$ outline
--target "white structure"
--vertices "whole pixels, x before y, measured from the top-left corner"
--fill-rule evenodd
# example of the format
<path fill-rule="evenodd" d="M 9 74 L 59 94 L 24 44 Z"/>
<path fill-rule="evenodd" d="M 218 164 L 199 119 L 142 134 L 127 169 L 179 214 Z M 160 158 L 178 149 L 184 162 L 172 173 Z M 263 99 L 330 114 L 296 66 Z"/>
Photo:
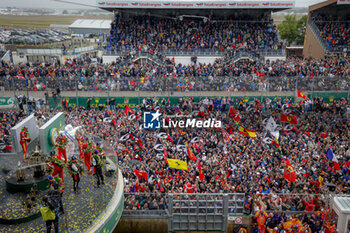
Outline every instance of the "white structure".
<path fill-rule="evenodd" d="M 69 26 L 70 33 L 75 34 L 103 34 L 108 33 L 110 32 L 112 20 L 99 20 L 83 19 L 79 19 L 75 21 Z"/>
<path fill-rule="evenodd" d="M 345 233 L 349 232 L 350 224 L 350 196 L 346 196 L 348 197 L 335 197 L 334 200 L 333 205 L 333 209 L 337 215 L 337 227 L 338 233 Z"/>

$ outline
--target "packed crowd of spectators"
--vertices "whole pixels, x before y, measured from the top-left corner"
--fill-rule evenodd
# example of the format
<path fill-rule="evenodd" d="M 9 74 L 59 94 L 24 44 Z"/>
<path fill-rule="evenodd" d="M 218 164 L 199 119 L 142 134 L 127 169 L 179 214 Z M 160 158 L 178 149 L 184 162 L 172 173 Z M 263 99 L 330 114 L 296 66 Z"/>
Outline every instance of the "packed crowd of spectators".
<path fill-rule="evenodd" d="M 329 47 L 334 50 L 341 52 L 349 52 L 350 38 L 349 34 L 350 34 L 350 16 L 343 17 L 318 14 L 318 15 L 313 17 L 314 22 L 320 31 L 321 37 L 326 40 Z"/>
<path fill-rule="evenodd" d="M 181 20 L 180 18 L 175 19 L 166 17 L 144 16 L 123 17 L 117 14 L 111 28 L 111 30 L 107 47 L 107 51 L 129 51 L 133 49 L 140 51 L 160 51 L 165 52 L 169 50 L 193 50 L 206 49 L 215 51 L 234 50 L 242 48 L 253 50 L 277 50 L 282 48 L 283 44 L 278 39 L 276 27 L 271 19 L 267 17 L 263 19 L 256 19 L 249 17 L 245 19 L 221 21 L 204 20 L 201 18 L 189 19 L 185 18 Z"/>
<path fill-rule="evenodd" d="M 27 114 L 23 111 L 13 110 L 9 110 L 11 111 L 1 111 L 0 114 L 0 152 L 11 152 L 13 147 L 12 144 L 11 132 L 10 129 L 25 118 Z"/>
<path fill-rule="evenodd" d="M 337 193 L 349 193 L 350 159 L 349 101 L 344 99 L 330 104 L 324 103 L 322 99 L 317 98 L 312 101 L 313 110 L 306 112 L 309 108 L 301 102 L 296 107 L 292 107 L 293 114 L 298 117 L 298 125 L 291 131 L 281 130 L 279 140 L 280 149 L 263 141 L 265 130 L 261 120 L 265 112 L 269 111 L 276 121 L 279 122 L 282 105 L 291 103 L 289 99 L 277 98 L 271 101 L 248 103 L 238 98 L 203 99 L 197 103 L 190 99 L 183 99 L 174 107 L 166 99 L 160 100 L 152 99 L 144 100 L 143 104 L 133 109 L 136 115 L 141 115 L 151 107 L 156 108 L 160 103 L 162 115 L 174 115 L 179 112 L 190 115 L 194 112 L 203 112 L 205 117 L 214 117 L 223 121 L 222 129 L 212 128 L 197 130 L 189 128 L 180 129 L 171 128 L 164 131 L 173 140 L 161 140 L 166 152 L 166 157 L 188 161 L 188 171 L 171 169 L 165 160 L 163 152 L 156 151 L 154 147 L 157 142 L 159 132 L 142 129 L 142 116 L 133 120 L 124 114 L 124 109 L 106 110 L 72 110 L 67 113 L 67 121 L 77 125 L 83 125 L 87 136 L 98 136 L 115 147 L 125 182 L 125 193 L 136 194 L 126 196 L 126 209 L 159 209 L 165 206 L 164 194 L 169 192 L 176 193 L 196 192 L 201 193 L 247 193 L 243 205 L 252 211 L 253 196 L 257 194 L 272 195 L 269 200 L 262 196 L 258 203 L 266 210 L 297 210 L 318 211 L 325 202 L 315 194 L 327 194 L 326 183 L 335 184 Z M 256 132 L 258 136 L 254 139 L 238 134 L 235 122 L 228 116 L 229 106 L 239 110 L 242 117 L 240 124 Z M 201 181 L 199 177 L 197 162 L 188 159 L 187 153 L 177 150 L 177 144 L 187 142 L 200 163 L 205 178 Z M 289 159 L 297 175 L 296 182 L 290 182 L 283 178 L 286 157 Z M 326 150 L 331 147 L 338 160 L 342 170 L 336 170 L 333 162 L 326 157 Z M 134 169 L 147 173 L 148 180 L 136 176 Z M 232 125 L 229 138 L 221 131 Z M 191 143 L 193 137 L 198 137 L 201 142 Z M 129 134 L 129 140 L 121 140 L 124 134 Z M 281 196 L 272 196 L 279 192 Z M 110 121 L 104 119 L 115 119 Z"/>
<path fill-rule="evenodd" d="M 62 91 L 82 90 L 99 91 L 105 90 L 132 91 L 230 91 L 289 91 L 295 89 L 297 79 L 299 90 L 349 90 L 348 77 L 350 73 L 350 66 L 349 57 L 321 59 L 302 58 L 290 58 L 283 60 L 260 62 L 238 62 L 234 63 L 227 57 L 216 60 L 213 64 L 192 63 L 188 65 L 176 64 L 171 60 L 159 55 L 156 59 L 163 59 L 164 64 L 147 63 L 142 65 L 138 62 L 122 63 L 130 57 L 122 57 L 120 61 L 109 64 L 94 64 L 82 59 L 67 60 L 65 64 L 48 64 L 44 66 L 37 64 L 12 65 L 5 63 L 0 69 L 0 86 L 7 90 L 26 90 L 26 81 L 23 77 L 27 77 L 29 90 L 43 90 L 56 88 L 58 84 Z"/>
<path fill-rule="evenodd" d="M 342 100 L 327 104 L 320 98 L 316 98 L 309 102 L 300 102 L 294 106 L 289 98 L 276 98 L 272 100 L 266 99 L 261 103 L 257 100 L 246 103 L 242 98 L 204 98 L 197 102 L 190 98 L 182 99 L 175 105 L 171 105 L 167 99 L 144 99 L 141 105 L 133 107 L 128 114 L 117 106 L 112 108 L 100 109 L 69 108 L 65 110 L 67 123 L 83 126 L 84 136 L 101 138 L 114 147 L 118 156 L 119 166 L 125 180 L 125 210 L 138 210 L 143 209 L 158 210 L 167 208 L 166 193 L 244 193 L 242 200 L 244 208 L 243 213 L 250 214 L 259 211 L 267 211 L 265 226 L 277 227 L 288 220 L 280 212 L 289 211 L 323 211 L 327 201 L 324 195 L 328 193 L 327 184 L 336 185 L 335 193 L 349 194 L 350 164 L 350 119 L 350 100 Z M 200 130 L 191 128 L 170 128 L 160 130 L 171 138 L 160 139 L 157 131 L 143 129 L 143 112 L 158 108 L 163 115 L 191 116 L 200 119 L 214 118 L 222 121 L 222 128 L 204 128 Z M 273 144 L 267 144 L 264 140 L 266 131 L 263 119 L 272 116 L 278 124 L 286 125 L 280 121 L 280 115 L 285 112 L 288 107 L 297 118 L 298 123 L 291 129 L 283 128 L 278 139 L 279 147 Z M 257 136 L 253 139 L 238 133 L 238 126 L 229 113 L 231 106 L 241 114 L 240 125 L 256 132 Z M 297 176 L 295 183 L 284 179 L 285 159 L 288 158 Z M 187 162 L 188 171 L 169 168 L 166 158 L 180 159 Z M 337 170 L 333 162 L 326 157 L 327 148 L 332 149 L 338 160 L 341 169 Z M 189 159 L 186 151 L 180 149 L 176 146 L 186 143 L 196 157 L 196 162 Z M 266 220 L 276 215 L 282 217 L 276 226 Z M 13 112 L 3 114 L 8 123 L 9 119 L 21 119 Z M 205 178 L 199 179 L 198 160 Z M 160 142 L 165 150 L 160 152 L 154 146 Z M 135 173 L 135 169 L 146 174 L 147 179 Z M 50 110 L 51 115 L 58 110 Z M 128 139 L 122 139 L 126 134 Z M 215 203 L 220 206 L 220 200 Z M 313 223 L 308 223 L 311 228 Z"/>

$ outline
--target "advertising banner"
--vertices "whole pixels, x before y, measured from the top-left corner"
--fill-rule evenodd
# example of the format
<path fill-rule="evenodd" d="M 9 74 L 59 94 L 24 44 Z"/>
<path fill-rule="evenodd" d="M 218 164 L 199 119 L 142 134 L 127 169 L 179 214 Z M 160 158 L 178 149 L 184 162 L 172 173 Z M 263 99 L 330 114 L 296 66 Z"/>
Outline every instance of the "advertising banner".
<path fill-rule="evenodd" d="M 199 1 L 108 1 L 98 0 L 97 3 L 97 7 L 106 8 L 146 8 L 169 9 L 231 9 L 248 8 L 252 9 L 257 8 L 257 9 L 261 8 L 265 9 L 270 8 L 291 8 L 295 6 L 295 1 L 207 1 L 203 2 Z"/>
<path fill-rule="evenodd" d="M 10 108 L 14 106 L 15 102 L 15 98 L 13 97 L 0 97 L 0 108 Z"/>
<path fill-rule="evenodd" d="M 59 112 L 61 113 L 58 113 L 51 119 L 46 123 L 39 129 L 40 133 L 40 146 L 42 151 L 47 155 L 50 151 L 54 150 L 55 146 L 54 146 L 56 138 L 59 134 L 59 131 L 63 131 L 65 127 L 65 116 L 63 112 Z"/>
<path fill-rule="evenodd" d="M 337 3 L 338 4 L 340 5 L 345 4 L 350 4 L 350 0 L 338 0 Z"/>

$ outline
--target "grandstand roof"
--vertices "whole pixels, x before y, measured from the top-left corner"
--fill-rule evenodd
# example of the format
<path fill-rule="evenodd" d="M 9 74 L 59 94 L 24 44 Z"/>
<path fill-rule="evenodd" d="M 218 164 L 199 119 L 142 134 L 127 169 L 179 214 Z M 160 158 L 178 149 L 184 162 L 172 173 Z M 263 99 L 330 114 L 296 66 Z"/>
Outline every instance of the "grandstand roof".
<path fill-rule="evenodd" d="M 295 2 L 287 0 L 277 0 L 269 1 L 255 0 L 249 1 L 237 0 L 233 1 L 223 0 L 213 0 L 209 1 L 193 0 L 179 0 L 175 1 L 161 0 L 143 0 L 139 1 L 127 0 L 97 0 L 97 7 L 107 10 L 123 8 L 126 9 L 185 9 L 232 9 L 230 10 L 239 9 L 286 9 L 291 8 L 295 6 Z"/>
<path fill-rule="evenodd" d="M 104 29 L 108 30 L 110 29 L 112 20 L 97 20 L 83 19 L 79 19 L 75 21 L 69 26 L 70 29 L 75 28 L 94 29 Z"/>

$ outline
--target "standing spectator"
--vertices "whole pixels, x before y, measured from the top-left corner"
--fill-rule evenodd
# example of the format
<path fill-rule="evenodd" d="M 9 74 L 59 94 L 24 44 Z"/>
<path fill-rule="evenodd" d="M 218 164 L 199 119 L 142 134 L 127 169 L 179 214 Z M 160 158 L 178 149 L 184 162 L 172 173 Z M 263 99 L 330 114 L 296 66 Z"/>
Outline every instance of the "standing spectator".
<path fill-rule="evenodd" d="M 52 225 L 54 225 L 55 231 L 55 233 L 57 233 L 59 232 L 58 225 L 58 218 L 56 217 L 55 210 L 54 206 L 48 201 L 48 197 L 46 196 L 45 195 L 42 199 L 42 205 L 40 206 L 40 210 L 42 217 L 45 222 L 47 231 L 47 233 L 50 233 L 51 231 Z"/>
<path fill-rule="evenodd" d="M 91 101 L 90 96 L 87 100 L 87 110 L 90 110 L 91 108 Z"/>

